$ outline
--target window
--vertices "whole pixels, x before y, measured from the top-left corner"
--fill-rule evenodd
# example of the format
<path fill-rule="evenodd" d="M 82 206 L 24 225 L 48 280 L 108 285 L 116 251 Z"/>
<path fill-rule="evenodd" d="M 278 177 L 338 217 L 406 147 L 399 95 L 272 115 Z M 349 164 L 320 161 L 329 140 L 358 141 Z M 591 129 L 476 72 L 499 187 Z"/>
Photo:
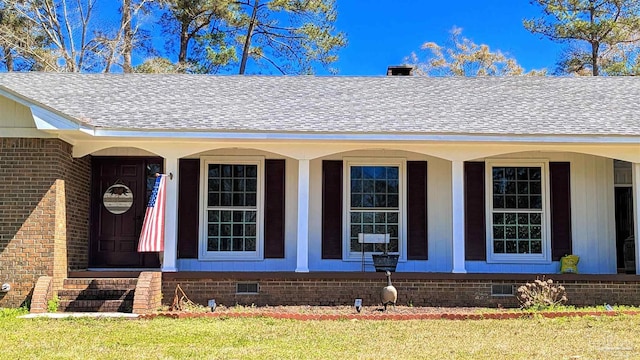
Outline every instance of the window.
<path fill-rule="evenodd" d="M 347 178 L 346 183 L 346 221 L 347 257 L 360 259 L 363 251 L 370 253 L 375 252 L 383 252 L 386 244 L 361 244 L 358 240 L 359 233 L 372 234 L 390 234 L 388 252 L 397 254 L 402 252 L 403 204 L 403 162 L 395 159 L 387 161 L 381 160 L 369 162 L 351 161 L 345 161 Z"/>
<path fill-rule="evenodd" d="M 261 246 L 262 192 L 261 186 L 262 160 L 228 160 L 221 158 L 203 159 L 203 189 L 203 230 L 201 244 L 201 258 L 218 259 L 257 259 L 261 257 Z"/>
<path fill-rule="evenodd" d="M 488 239 L 488 260 L 501 262 L 524 262 L 549 261 L 549 238 L 547 228 L 548 220 L 546 180 L 547 163 L 505 163 L 489 162 L 487 168 L 488 197 L 487 201 L 488 213 L 487 229 Z"/>

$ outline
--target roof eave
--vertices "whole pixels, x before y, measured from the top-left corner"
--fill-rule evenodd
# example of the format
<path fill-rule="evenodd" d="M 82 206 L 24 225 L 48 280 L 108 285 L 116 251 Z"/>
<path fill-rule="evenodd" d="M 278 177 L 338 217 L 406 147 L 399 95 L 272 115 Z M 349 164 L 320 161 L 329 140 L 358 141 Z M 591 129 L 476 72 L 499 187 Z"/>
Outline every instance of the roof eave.
<path fill-rule="evenodd" d="M 159 129 L 126 129 L 92 128 L 80 128 L 83 133 L 100 138 L 119 138 L 204 140 L 208 139 L 227 140 L 259 141 L 263 140 L 276 141 L 372 141 L 397 142 L 463 142 L 532 143 L 617 144 L 640 144 L 640 135 L 592 134 L 588 135 L 564 134 L 496 134 L 452 133 L 366 133 L 312 132 L 230 131 L 207 130 Z"/>

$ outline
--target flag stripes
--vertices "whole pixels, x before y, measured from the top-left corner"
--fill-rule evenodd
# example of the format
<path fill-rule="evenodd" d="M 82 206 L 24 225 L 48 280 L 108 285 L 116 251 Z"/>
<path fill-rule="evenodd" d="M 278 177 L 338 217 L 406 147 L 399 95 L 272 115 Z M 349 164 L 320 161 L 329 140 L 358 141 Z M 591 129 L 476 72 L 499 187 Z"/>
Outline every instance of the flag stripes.
<path fill-rule="evenodd" d="M 156 179 L 154 186 L 146 211 L 138 245 L 138 252 L 159 252 L 164 251 L 164 237 L 165 205 L 166 193 L 165 195 L 166 175 L 160 174 Z"/>

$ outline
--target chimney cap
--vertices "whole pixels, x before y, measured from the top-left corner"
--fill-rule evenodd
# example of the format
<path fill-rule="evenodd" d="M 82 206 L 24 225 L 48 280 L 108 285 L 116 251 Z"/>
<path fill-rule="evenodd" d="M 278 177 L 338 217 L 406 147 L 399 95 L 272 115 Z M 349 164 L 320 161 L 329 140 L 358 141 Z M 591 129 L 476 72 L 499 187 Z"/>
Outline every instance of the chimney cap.
<path fill-rule="evenodd" d="M 397 66 L 388 66 L 387 72 L 387 76 L 412 76 L 415 69 L 415 67 L 410 65 L 401 65 Z"/>

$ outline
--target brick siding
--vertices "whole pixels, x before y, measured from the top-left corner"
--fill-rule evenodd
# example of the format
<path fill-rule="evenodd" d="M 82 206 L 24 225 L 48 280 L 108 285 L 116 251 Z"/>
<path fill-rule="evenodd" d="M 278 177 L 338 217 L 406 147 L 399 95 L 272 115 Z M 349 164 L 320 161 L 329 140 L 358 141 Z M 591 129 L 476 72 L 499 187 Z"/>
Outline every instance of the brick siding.
<path fill-rule="evenodd" d="M 41 276 L 37 281 L 34 289 L 31 303 L 30 312 L 33 313 L 44 313 L 48 312 L 48 302 L 53 296 L 53 284 L 52 277 L 46 276 Z"/>
<path fill-rule="evenodd" d="M 325 279 L 288 276 L 281 280 L 257 276 L 253 281 L 250 275 L 243 275 L 236 279 L 227 277 L 205 278 L 199 276 L 192 278 L 182 277 L 178 274 L 164 275 L 163 282 L 163 304 L 168 305 L 172 303 L 176 287 L 178 283 L 189 299 L 205 306 L 208 299 L 215 299 L 216 303 L 228 306 L 239 305 L 305 305 L 320 306 L 353 305 L 355 298 L 362 298 L 365 306 L 380 305 L 380 290 L 387 284 L 382 274 L 378 280 L 369 276 L 361 279 L 351 278 Z M 401 279 L 403 275 L 397 274 L 398 279 L 392 281 L 398 292 L 398 305 L 429 306 L 515 307 L 520 306 L 515 296 L 491 296 L 492 285 L 506 284 L 513 285 L 515 289 L 526 282 L 521 280 L 501 280 L 483 279 L 459 280 L 446 279 L 447 275 L 443 275 L 444 279 Z M 640 305 L 640 280 L 624 281 L 574 280 L 557 282 L 567 288 L 568 305 L 582 306 L 601 305 L 605 303 L 623 305 Z M 236 294 L 236 283 L 254 282 L 259 284 L 259 294 Z M 532 281 L 536 275 L 530 275 Z"/>
<path fill-rule="evenodd" d="M 9 282 L 13 289 L 8 293 L 0 295 L 0 306 L 18 306 L 29 300 L 38 276 L 54 276 L 54 286 L 65 276 L 69 267 L 73 269 L 86 268 L 88 260 L 90 177 L 90 157 L 72 159 L 72 145 L 58 139 L 0 138 L 0 282 Z"/>
<path fill-rule="evenodd" d="M 58 152 L 59 161 L 64 165 L 62 173 L 60 174 L 61 178 L 65 180 L 66 188 L 65 197 L 66 210 L 67 248 L 68 266 L 69 270 L 87 269 L 88 265 L 89 227 L 91 183 L 91 157 L 75 158 L 71 158 L 71 146 L 65 143 L 68 147 L 68 152 Z"/>
<path fill-rule="evenodd" d="M 135 291 L 133 306 L 133 312 L 139 314 L 144 314 L 156 311 L 161 307 L 161 300 L 162 296 L 161 291 L 161 281 L 162 277 L 160 272 L 155 272 L 147 271 L 141 273 L 138 278 Z"/>
<path fill-rule="evenodd" d="M 300 305 L 323 306 L 353 305 L 355 298 L 361 298 L 365 307 L 380 304 L 380 291 L 387 284 L 385 279 L 375 280 L 366 279 L 360 280 L 259 280 L 259 294 L 236 294 L 236 283 L 252 282 L 248 281 L 194 279 L 192 280 L 177 280 L 163 281 L 163 304 L 170 305 L 174 297 L 175 289 L 178 283 L 189 299 L 205 306 L 208 299 L 215 299 L 217 303 L 227 306 L 239 305 Z M 491 282 L 471 281 L 459 282 L 426 280 L 420 281 L 397 280 L 392 283 L 398 290 L 398 305 L 429 306 L 474 306 L 495 307 L 499 305 L 507 307 L 518 306 L 515 297 L 491 297 Z"/>

